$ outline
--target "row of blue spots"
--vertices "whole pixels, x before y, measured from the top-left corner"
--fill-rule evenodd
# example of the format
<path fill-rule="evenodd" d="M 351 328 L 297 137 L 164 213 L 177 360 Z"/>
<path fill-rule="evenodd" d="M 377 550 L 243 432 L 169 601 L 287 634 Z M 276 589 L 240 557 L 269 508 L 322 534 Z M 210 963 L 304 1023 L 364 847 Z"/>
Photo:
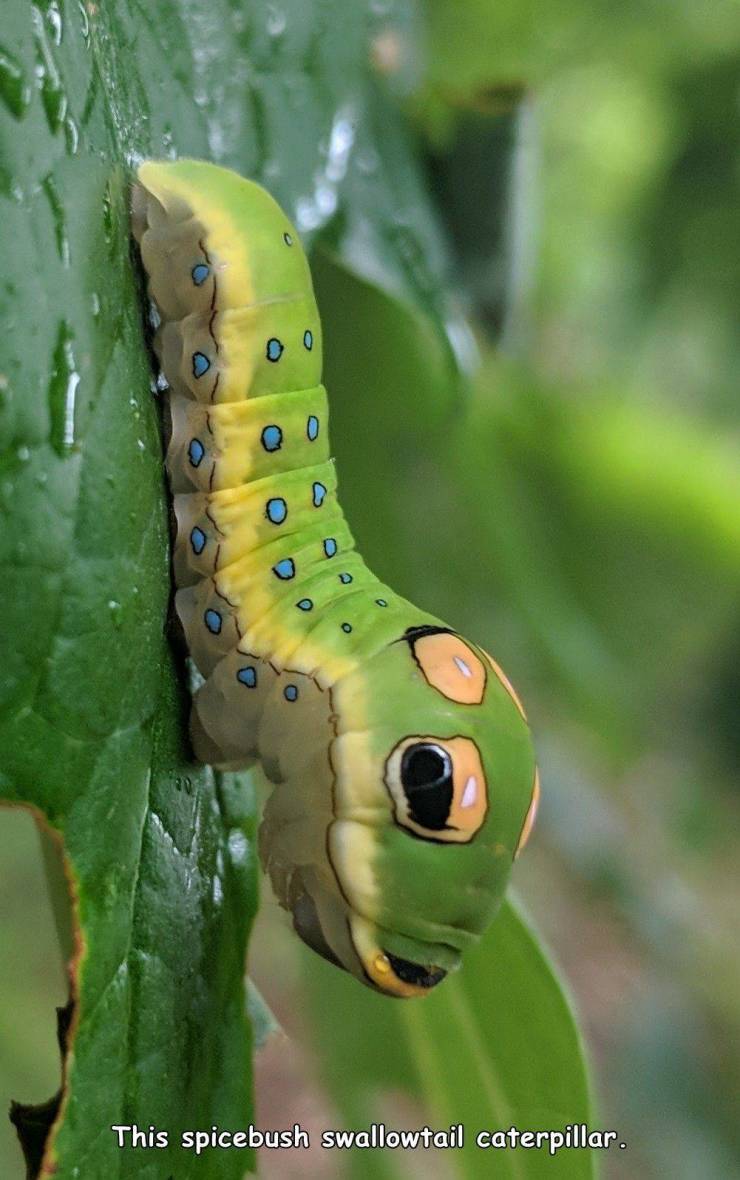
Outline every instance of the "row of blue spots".
<path fill-rule="evenodd" d="M 195 377 L 200 378 L 207 372 L 211 364 L 209 359 L 203 352 L 197 351 L 192 354 L 192 370 Z M 275 363 L 279 361 L 284 351 L 284 344 L 278 338 L 271 338 L 267 341 L 266 350 L 266 356 L 269 361 Z M 311 332 L 307 331 L 304 335 L 304 345 L 310 351 L 313 345 L 313 337 Z"/>
<path fill-rule="evenodd" d="M 271 424 L 264 428 L 261 435 L 261 441 L 264 449 L 268 452 L 274 452 L 280 449 L 282 444 L 283 436 L 281 428 L 277 425 Z"/>
<path fill-rule="evenodd" d="M 207 542 L 207 537 L 203 530 L 196 526 L 192 530 L 190 536 L 191 545 L 193 550 L 196 555 L 200 555 L 205 547 Z"/>
<path fill-rule="evenodd" d="M 268 519 L 274 524 L 280 524 L 284 522 L 288 514 L 288 510 L 286 502 L 282 497 L 275 497 L 268 500 L 266 507 L 266 514 Z"/>
<path fill-rule="evenodd" d="M 205 610 L 204 619 L 207 629 L 214 635 L 220 634 L 222 627 L 222 615 L 217 611 L 211 608 Z M 256 671 L 253 666 L 237 671 L 237 679 L 249 687 L 254 687 L 256 683 Z M 297 608 L 305 612 L 311 611 L 315 605 L 310 598 L 305 598 L 296 603 Z M 341 625 L 341 630 L 346 633 L 351 633 L 352 625 L 344 621 Z M 384 608 L 388 605 L 385 599 L 376 599 L 376 604 Z"/>
<path fill-rule="evenodd" d="M 261 442 L 264 449 L 268 452 L 274 452 L 281 448 L 283 440 L 283 433 L 281 428 L 275 424 L 270 424 L 263 429 L 261 436 Z M 319 433 L 319 423 L 318 418 L 314 415 L 310 415 L 307 420 L 306 433 L 307 437 L 311 442 L 315 441 Z"/>
<path fill-rule="evenodd" d="M 289 557 L 280 560 L 272 567 L 273 571 L 278 578 L 282 580 L 290 580 L 295 576 L 296 570 L 295 563 L 293 559 Z M 333 538 L 326 538 L 323 543 L 324 552 L 328 558 L 333 557 L 337 551 L 337 541 Z"/>
<path fill-rule="evenodd" d="M 283 440 L 283 434 L 281 428 L 273 423 L 263 429 L 261 436 L 262 445 L 267 452 L 274 452 L 281 448 Z M 199 466 L 205 454 L 205 449 L 200 439 L 192 438 L 188 447 L 188 456 L 190 464 L 195 468 Z M 319 432 L 319 422 L 316 416 L 310 415 L 307 421 L 306 433 L 310 441 L 315 441 Z"/>
<path fill-rule="evenodd" d="M 190 442 L 188 449 L 188 456 L 191 466 L 196 468 L 200 465 L 205 453 L 205 449 L 201 441 L 194 437 Z"/>
<path fill-rule="evenodd" d="M 209 370 L 211 362 L 208 357 L 202 352 L 197 351 L 192 354 L 192 368 L 193 374 L 196 378 L 200 378 Z"/>
<path fill-rule="evenodd" d="M 206 265 L 202 263 L 195 265 L 192 269 L 191 274 L 193 282 L 197 287 L 204 283 L 210 272 L 210 268 Z"/>
<path fill-rule="evenodd" d="M 284 343 L 277 338 L 273 337 L 268 340 L 266 346 L 266 356 L 269 361 L 275 363 L 279 361 L 285 349 Z M 312 331 L 308 329 L 304 332 L 303 343 L 307 351 L 311 351 L 313 347 L 314 339 Z"/>
<path fill-rule="evenodd" d="M 205 624 L 207 628 L 212 634 L 217 635 L 220 633 L 222 626 L 222 617 L 218 611 L 209 608 L 205 611 L 204 618 Z"/>
<path fill-rule="evenodd" d="M 257 668 L 253 665 L 248 665 L 239 669 L 236 674 L 237 681 L 246 687 L 254 689 L 257 685 Z M 285 687 L 283 694 L 286 700 L 290 702 L 294 702 L 299 697 L 297 685 L 290 684 Z"/>

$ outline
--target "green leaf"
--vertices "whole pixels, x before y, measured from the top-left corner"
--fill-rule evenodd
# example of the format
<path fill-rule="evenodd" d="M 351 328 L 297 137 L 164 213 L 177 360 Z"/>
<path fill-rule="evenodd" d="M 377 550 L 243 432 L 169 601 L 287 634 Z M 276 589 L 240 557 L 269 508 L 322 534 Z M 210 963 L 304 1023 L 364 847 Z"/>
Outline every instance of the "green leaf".
<path fill-rule="evenodd" d="M 568 1124 L 593 1122 L 583 1050 L 571 1007 L 543 950 L 518 909 L 507 902 L 479 945 L 467 952 L 464 968 L 421 1002 L 393 1003 L 370 992 L 358 996 L 355 983 L 321 963 L 307 962 L 316 1043 L 326 1081 L 346 1127 L 360 1130 L 380 1120 L 390 1129 L 416 1129 L 425 1125 L 442 1130 L 461 1122 L 465 1132 L 464 1148 L 441 1152 L 452 1174 L 473 1180 L 493 1175 L 518 1180 L 535 1180 L 541 1176 L 583 1180 L 594 1176 L 594 1157 L 590 1150 L 562 1150 L 551 1157 L 546 1149 L 478 1148 L 475 1141 L 480 1130 L 563 1130 Z M 401 1152 L 351 1150 L 352 1176 L 384 1178 L 405 1174 Z M 420 1101 L 418 1115 L 393 1116 L 387 1093 L 399 1090 Z"/>
<path fill-rule="evenodd" d="M 126 175 L 119 158 L 142 129 L 126 110 L 142 97 L 139 71 L 116 81 L 116 45 L 121 46 L 120 10 L 93 29 L 77 8 L 65 23 L 55 4 L 32 9 L 16 3 L 8 21 L 27 105 L 2 111 L 4 278 L 2 293 L 2 547 L 7 590 L 0 641 L 0 733 L 4 751 L 0 795 L 33 808 L 63 843 L 65 868 L 74 903 L 76 953 L 70 973 L 75 1012 L 67 1043 L 61 1107 L 15 1112 L 32 1167 L 53 1118 L 41 1174 L 58 1176 L 238 1177 L 250 1161 L 224 1155 L 196 1160 L 176 1150 L 142 1154 L 118 1150 L 112 1124 L 166 1127 L 175 1143 L 183 1126 L 242 1125 L 251 1117 L 250 1037 L 244 1002 L 243 960 L 256 898 L 253 795 L 247 781 L 215 776 L 191 764 L 185 737 L 186 706 L 165 632 L 169 590 L 167 528 L 157 408 L 149 393 L 150 373 L 142 338 L 140 301 L 129 256 Z M 191 106 L 189 142 L 197 144 L 197 116 Z"/>
<path fill-rule="evenodd" d="M 405 299 L 448 368 L 455 365 L 445 323 L 444 251 L 399 115 L 374 82 L 368 61 L 376 22 L 363 7 L 332 3 L 253 4 L 243 10 L 228 3 L 67 5 L 13 1 L 5 15 L 0 63 L 0 194 L 4 233 L 0 383 L 2 552 L 6 594 L 0 641 L 1 797 L 32 807 L 63 843 L 65 869 L 75 902 L 73 995 L 76 1005 L 66 1062 L 62 1105 L 45 1158 L 57 1175 L 238 1176 L 249 1162 L 243 1154 L 219 1152 L 196 1161 L 179 1152 L 120 1152 L 111 1124 L 167 1127 L 174 1142 L 182 1126 L 243 1125 L 251 1118 L 249 1044 L 242 975 L 246 939 L 256 902 L 251 784 L 192 766 L 184 734 L 187 706 L 165 632 L 169 590 L 166 504 L 157 413 L 143 341 L 141 299 L 128 242 L 128 159 L 179 152 L 218 160 L 267 181 L 310 236 L 322 233 L 388 292 Z M 42 1114 L 28 1112 L 38 1153 L 59 1105 L 53 1101 Z"/>

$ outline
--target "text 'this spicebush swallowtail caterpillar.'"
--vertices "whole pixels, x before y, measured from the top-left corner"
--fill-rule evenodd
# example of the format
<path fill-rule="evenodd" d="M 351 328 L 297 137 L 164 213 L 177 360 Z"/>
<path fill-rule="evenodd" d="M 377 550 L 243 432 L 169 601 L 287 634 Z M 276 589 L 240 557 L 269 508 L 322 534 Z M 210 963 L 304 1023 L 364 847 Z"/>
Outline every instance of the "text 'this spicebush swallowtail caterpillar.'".
<path fill-rule="evenodd" d="M 321 382 L 322 339 L 309 268 L 295 229 L 267 191 L 229 171 L 200 161 L 142 163 L 134 196 L 134 230 L 161 322 L 154 344 L 169 386 L 172 430 L 167 457 L 177 523 L 175 549 L 176 605 L 193 659 L 206 680 L 194 699 L 191 727 L 195 754 L 207 763 L 235 766 L 258 758 L 274 784 L 260 831 L 260 853 L 279 900 L 292 914 L 296 932 L 317 952 L 385 995 L 423 996 L 459 965 L 462 950 L 480 937 L 503 897 L 513 860 L 529 838 L 540 793 L 524 711 L 507 679 L 490 656 L 377 581 L 358 554 L 338 502 L 334 466 L 329 452 L 326 392 Z"/>

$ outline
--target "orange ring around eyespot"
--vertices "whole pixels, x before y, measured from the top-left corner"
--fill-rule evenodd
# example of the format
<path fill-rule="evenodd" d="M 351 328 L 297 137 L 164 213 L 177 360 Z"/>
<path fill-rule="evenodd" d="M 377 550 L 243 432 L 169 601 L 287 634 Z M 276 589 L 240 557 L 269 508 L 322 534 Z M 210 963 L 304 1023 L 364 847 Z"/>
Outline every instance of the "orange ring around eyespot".
<path fill-rule="evenodd" d="M 535 768 L 535 774 L 531 800 L 524 821 L 514 855 L 514 860 L 518 857 L 527 845 L 536 820 L 541 794 L 538 768 Z"/>

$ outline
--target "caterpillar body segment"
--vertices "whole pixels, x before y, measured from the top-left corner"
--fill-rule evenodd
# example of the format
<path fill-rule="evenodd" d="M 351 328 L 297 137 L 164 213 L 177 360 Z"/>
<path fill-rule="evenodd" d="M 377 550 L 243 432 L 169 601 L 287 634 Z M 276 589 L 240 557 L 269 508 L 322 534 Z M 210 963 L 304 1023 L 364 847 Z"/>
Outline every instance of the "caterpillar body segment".
<path fill-rule="evenodd" d="M 213 164 L 184 160 L 141 164 L 133 202 L 133 227 L 160 321 L 153 344 L 169 386 L 171 432 L 166 459 L 177 524 L 174 552 L 176 606 L 193 659 L 206 680 L 193 699 L 192 734 L 196 755 L 215 764 L 238 767 L 258 758 L 274 785 L 260 828 L 260 853 L 279 900 L 291 912 L 296 931 L 313 949 L 383 995 L 423 996 L 459 965 L 461 953 L 485 930 L 503 897 L 513 860 L 531 831 L 539 793 L 529 732 L 519 701 L 499 667 L 485 652 L 378 581 L 360 557 L 340 505 L 329 444 L 327 395 L 322 383 L 322 334 L 308 263 L 294 226 L 265 189 Z"/>

